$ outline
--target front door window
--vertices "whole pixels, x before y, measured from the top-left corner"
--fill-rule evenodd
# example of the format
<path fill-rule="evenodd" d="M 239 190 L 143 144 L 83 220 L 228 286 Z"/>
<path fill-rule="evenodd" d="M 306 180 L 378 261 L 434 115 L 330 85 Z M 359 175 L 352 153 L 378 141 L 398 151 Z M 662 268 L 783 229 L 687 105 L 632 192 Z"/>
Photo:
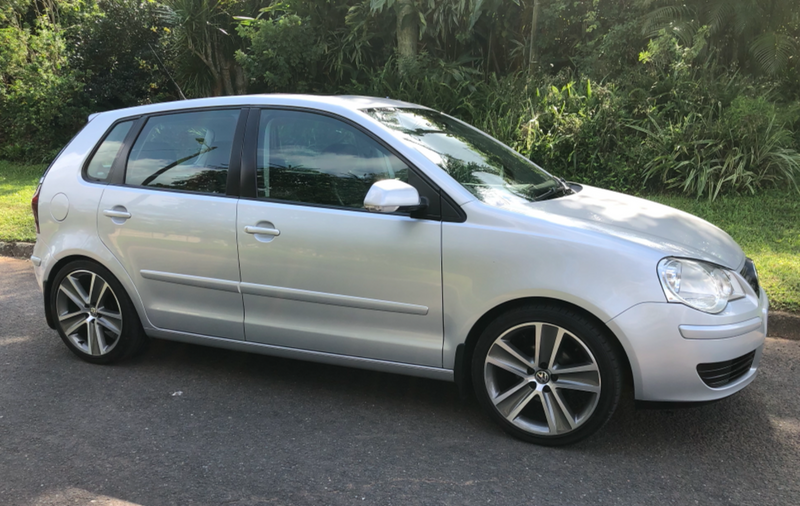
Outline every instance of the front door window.
<path fill-rule="evenodd" d="M 286 201 L 359 209 L 363 208 L 363 199 L 374 182 L 386 179 L 398 179 L 408 183 L 409 168 L 397 157 L 364 133 L 346 123 L 330 117 L 306 112 L 305 111 L 263 111 L 261 115 L 258 148 L 257 187 L 258 197 Z"/>

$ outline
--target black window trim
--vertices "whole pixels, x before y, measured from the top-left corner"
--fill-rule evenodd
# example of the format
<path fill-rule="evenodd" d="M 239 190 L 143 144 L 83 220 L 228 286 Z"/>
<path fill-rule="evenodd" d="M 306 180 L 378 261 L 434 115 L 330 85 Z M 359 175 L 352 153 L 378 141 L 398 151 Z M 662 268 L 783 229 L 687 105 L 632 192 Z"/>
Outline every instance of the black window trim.
<path fill-rule="evenodd" d="M 228 166 L 227 183 L 225 196 L 239 199 L 241 179 L 241 164 L 244 145 L 244 138 L 246 131 L 250 109 L 243 106 L 240 110 L 239 116 L 232 141 L 231 153 Z"/>
<path fill-rule="evenodd" d="M 112 168 L 107 179 L 108 184 L 118 186 L 123 185 L 124 181 L 125 169 L 130 151 L 135 141 L 147 120 L 149 116 L 139 116 L 135 121 L 128 133 L 118 154 L 112 165 Z"/>
<path fill-rule="evenodd" d="M 441 205 L 440 216 L 429 216 L 424 213 L 413 213 L 405 212 L 387 213 L 388 216 L 410 216 L 414 218 L 438 221 L 462 223 L 466 221 L 466 214 L 461 207 L 456 204 L 454 200 L 414 164 L 382 139 L 359 123 L 335 113 L 318 109 L 296 106 L 285 106 L 258 105 L 251 106 L 247 124 L 247 132 L 244 140 L 241 164 L 241 174 L 240 197 L 245 200 L 330 209 L 376 214 L 364 209 L 331 205 L 266 198 L 257 196 L 257 158 L 258 140 L 261 112 L 265 110 L 274 111 L 278 110 L 303 112 L 325 116 L 338 120 L 354 128 L 374 141 L 404 163 L 433 193 L 438 194 Z"/>
<path fill-rule="evenodd" d="M 132 117 L 118 119 L 110 125 L 92 149 L 84 161 L 81 170 L 82 177 L 85 181 L 96 184 L 106 185 L 111 184 L 118 158 L 120 158 L 120 154 L 124 151 L 132 131 L 137 128 L 137 122 L 142 116 L 134 116 Z M 88 171 L 89 165 L 99 149 L 113 130 L 119 125 L 128 122 L 133 122 L 121 145 L 113 161 L 107 177 L 103 179 L 95 178 L 89 176 Z"/>
<path fill-rule="evenodd" d="M 261 110 L 282 110 L 304 112 L 326 116 L 344 122 L 366 135 L 403 162 L 424 183 L 429 186 L 432 192 L 439 195 L 441 217 L 424 216 L 424 213 L 393 213 L 388 215 L 411 216 L 415 218 L 439 220 L 445 222 L 464 223 L 467 218 L 465 211 L 422 170 L 369 129 L 350 119 L 332 112 L 308 107 L 274 105 L 245 104 L 241 105 L 201 107 L 168 110 L 120 118 L 111 124 L 85 160 L 81 171 L 84 180 L 94 184 L 121 186 L 151 190 L 229 198 L 238 198 L 255 201 L 362 212 L 371 212 L 364 209 L 256 197 L 256 174 L 258 131 Z M 131 149 L 147 121 L 151 118 L 161 116 L 215 110 L 239 110 L 240 114 L 233 140 L 225 194 L 198 192 L 168 188 L 127 185 L 123 182 Z M 85 175 L 90 161 L 108 135 L 118 124 L 127 121 L 134 121 L 113 163 L 108 177 L 104 180 L 96 180 Z"/>

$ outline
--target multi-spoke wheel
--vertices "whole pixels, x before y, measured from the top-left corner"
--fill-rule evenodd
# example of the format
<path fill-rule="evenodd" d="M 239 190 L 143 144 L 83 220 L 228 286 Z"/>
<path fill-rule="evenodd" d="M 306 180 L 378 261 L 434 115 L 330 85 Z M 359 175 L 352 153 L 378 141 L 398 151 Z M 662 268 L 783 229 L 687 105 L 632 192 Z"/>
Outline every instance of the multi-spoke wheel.
<path fill-rule="evenodd" d="M 532 307 L 519 308 L 505 314 L 490 324 L 480 337 L 473 354 L 472 375 L 478 398 L 491 415 L 509 433 L 530 442 L 549 445 L 569 444 L 585 437 L 599 429 L 611 416 L 619 400 L 621 385 L 621 372 L 615 352 L 601 329 L 582 316 L 562 308 L 552 306 Z"/>
<path fill-rule="evenodd" d="M 129 299 L 121 286 L 111 273 L 99 265 L 85 261 L 78 261 L 67 265 L 59 271 L 52 284 L 51 299 L 51 309 L 61 338 L 74 353 L 83 359 L 95 363 L 108 363 L 140 348 L 144 341 L 140 323 Z"/>

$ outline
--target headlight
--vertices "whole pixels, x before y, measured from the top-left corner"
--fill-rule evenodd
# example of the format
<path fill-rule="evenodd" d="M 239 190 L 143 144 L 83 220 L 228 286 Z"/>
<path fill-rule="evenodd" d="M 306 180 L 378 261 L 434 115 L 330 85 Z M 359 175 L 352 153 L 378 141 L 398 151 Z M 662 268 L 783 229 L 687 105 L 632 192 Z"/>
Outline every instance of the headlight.
<path fill-rule="evenodd" d="M 723 311 L 734 294 L 734 283 L 738 286 L 738 282 L 732 279 L 725 270 L 712 264 L 693 260 L 670 258 L 665 258 L 658 263 L 658 273 L 666 297 L 669 302 L 682 303 L 701 311 L 714 314 Z"/>

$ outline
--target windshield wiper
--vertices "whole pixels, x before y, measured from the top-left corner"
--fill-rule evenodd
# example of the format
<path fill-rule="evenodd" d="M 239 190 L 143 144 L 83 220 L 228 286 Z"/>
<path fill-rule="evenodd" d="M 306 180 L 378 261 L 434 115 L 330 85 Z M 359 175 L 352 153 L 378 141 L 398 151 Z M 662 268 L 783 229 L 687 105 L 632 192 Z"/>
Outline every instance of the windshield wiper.
<path fill-rule="evenodd" d="M 569 186 L 563 178 L 556 178 L 560 185 L 553 187 L 535 198 L 536 201 L 541 201 L 557 197 L 574 193 L 574 192 Z"/>

